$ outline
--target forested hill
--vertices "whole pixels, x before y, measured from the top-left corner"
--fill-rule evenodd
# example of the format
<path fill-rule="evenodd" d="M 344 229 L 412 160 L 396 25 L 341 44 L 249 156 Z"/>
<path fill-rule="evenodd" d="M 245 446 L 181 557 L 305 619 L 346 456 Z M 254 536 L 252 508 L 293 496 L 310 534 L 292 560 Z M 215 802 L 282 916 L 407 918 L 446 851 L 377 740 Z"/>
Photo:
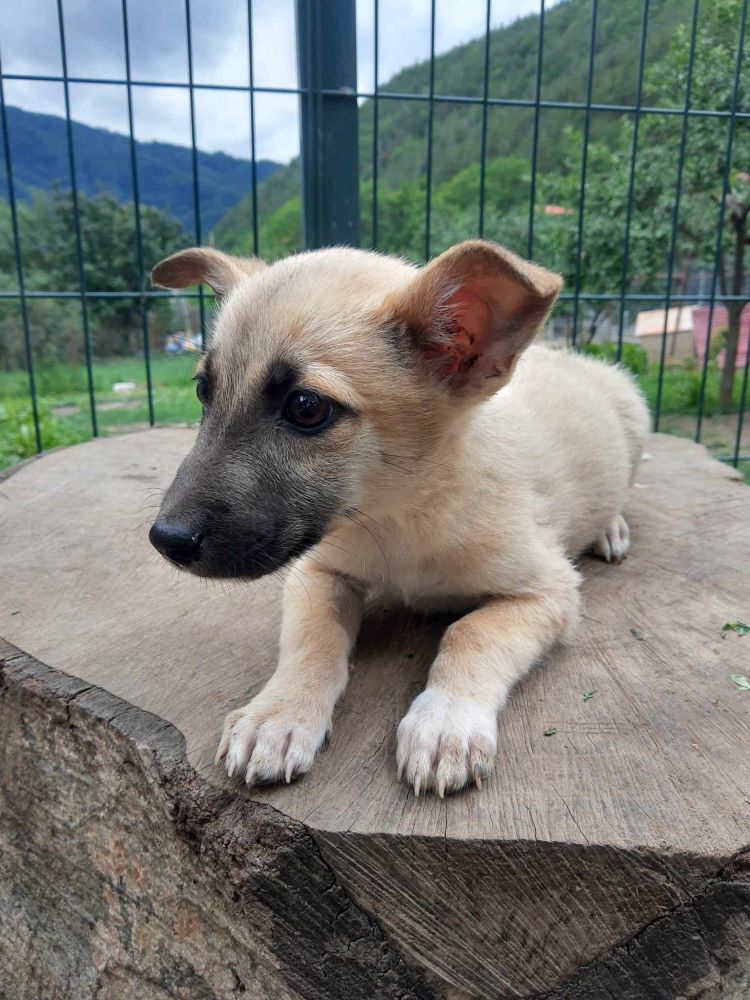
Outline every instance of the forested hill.
<path fill-rule="evenodd" d="M 592 99 L 597 104 L 633 104 L 635 99 L 643 0 L 607 0 L 598 4 Z M 542 99 L 546 101 L 585 102 L 591 23 L 592 0 L 564 0 L 545 14 L 542 72 Z M 385 190 L 394 190 L 424 177 L 426 162 L 427 102 L 384 98 L 379 101 L 379 182 Z M 534 101 L 540 16 L 532 15 L 491 33 L 488 97 Z M 480 105 L 440 102 L 435 105 L 433 143 L 433 181 L 437 187 L 479 161 L 482 114 Z M 438 56 L 435 65 L 435 94 L 480 98 L 483 89 L 484 43 L 483 36 Z M 532 107 L 492 107 L 488 115 L 487 159 L 530 156 L 534 111 Z M 688 19 L 692 0 L 651 0 L 647 37 L 647 66 L 661 59 L 677 26 Z M 566 126 L 582 126 L 583 112 L 543 109 L 540 116 L 539 169 L 553 171 L 561 156 L 561 142 Z M 261 187 L 260 212 L 267 219 L 299 193 L 299 166 L 296 160 L 280 170 Z M 247 196 L 217 226 L 215 235 L 219 245 L 246 251 L 250 207 Z M 384 93 L 427 94 L 429 83 L 429 63 L 425 62 L 403 70 L 380 88 Z M 360 174 L 365 182 L 372 176 L 372 101 L 365 102 L 360 109 Z M 594 112 L 591 124 L 592 139 L 604 139 L 618 131 L 618 115 L 610 112 Z"/>
<path fill-rule="evenodd" d="M 56 185 L 64 189 L 70 186 L 66 124 L 63 117 L 35 113 L 9 106 L 7 113 L 16 191 L 20 198 L 27 199 L 34 190 L 48 192 Z M 158 142 L 137 142 L 137 156 L 140 196 L 142 203 L 168 211 L 190 232 L 194 230 L 194 211 L 192 153 L 191 148 Z M 128 136 L 74 122 L 72 128 L 77 178 L 80 190 L 89 194 L 105 190 L 122 202 L 132 200 L 130 141 Z M 251 162 L 223 154 L 198 151 L 198 164 L 203 232 L 207 232 L 250 188 Z M 258 177 L 263 180 L 279 167 L 277 163 L 258 160 Z M 8 197 L 5 177 L 0 175 L 0 197 Z"/>

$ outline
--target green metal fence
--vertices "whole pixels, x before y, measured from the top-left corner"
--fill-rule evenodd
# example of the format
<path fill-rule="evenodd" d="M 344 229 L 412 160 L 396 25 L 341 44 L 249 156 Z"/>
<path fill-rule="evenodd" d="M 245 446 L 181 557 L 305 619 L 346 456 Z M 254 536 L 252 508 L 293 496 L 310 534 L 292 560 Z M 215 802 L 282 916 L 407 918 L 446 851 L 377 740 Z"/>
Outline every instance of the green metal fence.
<path fill-rule="evenodd" d="M 379 0 L 372 0 L 374 87 L 366 92 L 357 88 L 355 0 L 296 0 L 299 86 L 280 87 L 258 86 L 254 74 L 253 1 L 247 0 L 249 78 L 246 86 L 196 82 L 193 63 L 193 17 L 190 0 L 184 2 L 188 66 L 187 82 L 141 79 L 132 77 L 128 0 L 121 0 L 124 61 L 122 77 L 84 77 L 68 73 L 64 0 L 56 0 L 62 73 L 43 75 L 0 72 L 0 115 L 6 188 L 14 240 L 16 288 L 0 290 L 0 299 L 18 302 L 37 451 L 43 450 L 34 349 L 35 332 L 28 305 L 35 299 L 70 299 L 78 301 L 92 435 L 100 433 L 93 367 L 90 309 L 93 300 L 128 298 L 139 304 L 143 363 L 150 424 L 161 419 L 153 387 L 148 302 L 168 294 L 148 287 L 148 271 L 155 262 L 145 259 L 141 223 L 141 205 L 133 94 L 147 88 L 176 88 L 188 94 L 192 148 L 192 184 L 195 241 L 202 241 L 201 184 L 196 137 L 196 94 L 201 91 L 240 91 L 249 95 L 251 160 L 247 181 L 252 196 L 251 243 L 256 254 L 263 254 L 259 223 L 259 187 L 256 164 L 256 94 L 289 94 L 299 98 L 303 235 L 307 247 L 360 242 L 358 118 L 364 100 L 372 103 L 370 246 L 379 248 L 379 207 L 382 194 L 380 115 L 383 102 L 421 102 L 427 113 L 424 158 L 424 259 L 433 253 L 433 204 L 436 109 L 446 103 L 480 109 L 479 174 L 476 228 L 465 236 L 486 234 L 488 118 L 494 108 L 525 108 L 533 115 L 530 140 L 528 221 L 525 245 L 513 247 L 533 258 L 538 251 L 540 115 L 576 112 L 581 116 L 582 137 L 576 215 L 575 263 L 561 300 L 570 317 L 570 342 L 579 341 L 583 314 L 594 304 L 608 303 L 615 316 L 614 357 L 619 360 L 624 349 L 627 309 L 645 305 L 664 307 L 654 407 L 654 428 L 662 426 L 670 308 L 682 304 L 705 304 L 709 309 L 707 333 L 700 357 L 694 435 L 700 441 L 705 430 L 706 390 L 712 366 L 712 334 L 716 309 L 750 297 L 722 287 L 722 257 L 737 164 L 736 141 L 738 127 L 750 120 L 750 108 L 743 104 L 747 0 L 739 4 L 729 106 L 695 106 L 693 84 L 699 60 L 697 41 L 701 14 L 714 0 L 693 0 L 688 22 L 689 40 L 683 100 L 671 106 L 649 106 L 643 102 L 650 20 L 659 0 L 642 0 L 639 43 L 634 54 L 635 98 L 632 103 L 598 103 L 593 99 L 597 65 L 597 22 L 606 0 L 591 0 L 584 99 L 562 102 L 544 96 L 545 25 L 550 12 L 540 0 L 532 97 L 491 97 L 489 85 L 492 54 L 492 0 L 475 0 L 484 7 L 483 82 L 481 95 L 439 93 L 435 85 L 437 1 L 429 3 L 430 53 L 424 93 L 399 92 L 379 86 L 382 14 Z M 27 287 L 5 93 L 8 81 L 53 82 L 63 87 L 77 280 L 75 289 L 31 289 Z M 126 94 L 134 212 L 134 252 L 141 277 L 139 288 L 107 291 L 88 290 L 80 221 L 76 153 L 71 123 L 70 86 L 92 84 L 122 88 Z M 581 265 L 587 248 L 587 211 L 592 119 L 599 114 L 625 116 L 632 124 L 619 282 L 602 293 L 582 288 Z M 631 248 L 644 118 L 656 116 L 680 122 L 679 150 L 670 209 L 668 251 L 661 289 L 643 291 L 633 287 Z M 683 172 L 692 123 L 707 119 L 726 123 L 726 142 L 714 152 L 721 177 L 712 254 L 703 263 L 708 285 L 694 293 L 675 288 L 681 215 L 684 211 Z M 749 350 L 745 350 L 732 444 L 719 455 L 736 466 L 750 461 L 743 449 L 744 412 L 747 407 Z M 209 305 L 202 289 L 181 296 L 198 302 L 201 330 L 205 332 Z"/>

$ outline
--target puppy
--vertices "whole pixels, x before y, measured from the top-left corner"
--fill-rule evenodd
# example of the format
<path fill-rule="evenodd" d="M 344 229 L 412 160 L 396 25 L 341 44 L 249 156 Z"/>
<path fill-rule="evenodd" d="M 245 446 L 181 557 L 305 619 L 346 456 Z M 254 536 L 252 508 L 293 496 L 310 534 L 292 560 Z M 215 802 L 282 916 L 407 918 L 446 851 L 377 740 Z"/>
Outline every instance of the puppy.
<path fill-rule="evenodd" d="M 468 241 L 453 247 L 421 269 L 371 252 L 339 248 L 299 254 L 269 266 L 201 247 L 177 253 L 154 268 L 153 283 L 170 289 L 207 282 L 220 300 L 209 350 L 198 366 L 195 383 L 204 414 L 196 442 L 168 491 L 149 538 L 168 561 L 199 576 L 256 579 L 296 560 L 307 585 L 285 587 L 278 668 L 259 695 L 227 718 L 217 757 L 249 784 L 284 781 L 308 771 L 330 728 L 334 706 L 344 690 L 364 600 L 372 591 L 420 609 L 451 608 L 466 612 L 446 630 L 426 684 L 397 729 L 398 772 L 415 789 L 445 794 L 473 782 L 480 787 L 496 756 L 497 718 L 515 682 L 577 623 L 579 575 L 572 560 L 592 545 L 610 562 L 624 559 L 630 542 L 622 511 L 648 429 L 647 407 L 626 373 L 591 359 L 530 346 L 560 292 L 561 278 L 487 241 Z"/>

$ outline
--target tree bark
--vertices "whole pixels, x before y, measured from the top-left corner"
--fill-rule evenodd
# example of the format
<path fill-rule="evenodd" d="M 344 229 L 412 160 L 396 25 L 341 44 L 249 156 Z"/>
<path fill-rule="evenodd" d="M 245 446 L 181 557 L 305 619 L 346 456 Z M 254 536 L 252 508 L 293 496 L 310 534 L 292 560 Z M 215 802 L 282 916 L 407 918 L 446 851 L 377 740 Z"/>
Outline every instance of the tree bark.
<path fill-rule="evenodd" d="M 720 385 L 720 407 L 727 410 L 731 408 L 733 387 L 739 343 L 741 316 L 745 303 L 739 302 L 729 302 L 728 307 L 728 321 L 725 342 L 725 356 Z"/>
<path fill-rule="evenodd" d="M 598 328 L 599 322 L 603 313 L 601 310 L 596 310 L 593 314 L 588 325 L 588 329 L 586 332 L 583 342 L 586 346 L 594 342 Z"/>
<path fill-rule="evenodd" d="M 627 507 L 635 542 L 632 556 L 619 568 L 583 559 L 586 612 L 573 642 L 554 651 L 517 688 L 500 718 L 498 769 L 482 790 L 418 799 L 396 780 L 395 729 L 426 676 L 450 616 L 425 617 L 403 610 L 368 608 L 329 746 L 302 782 L 249 790 L 211 763 L 224 716 L 257 691 L 275 667 L 282 581 L 272 576 L 229 594 L 187 578 L 173 581 L 149 548 L 141 508 L 146 494 L 167 484 L 195 434 L 175 427 L 99 439 L 31 461 L 1 483 L 0 635 L 0 714 L 0 997 L 21 1000 L 681 1000 L 747 1000 L 750 995 L 750 855 L 746 776 L 750 771 L 745 695 L 731 676 L 747 673 L 747 638 L 721 632 L 722 624 L 742 616 L 741 595 L 750 592 L 750 492 L 737 485 L 740 475 L 688 440 L 655 435 Z"/>
<path fill-rule="evenodd" d="M 741 317 L 745 302 L 734 300 L 727 303 L 728 323 L 725 344 L 725 356 L 721 379 L 719 402 L 721 409 L 730 409 L 731 405 L 739 342 Z M 742 295 L 744 282 L 744 256 L 746 240 L 746 213 L 732 218 L 735 243 L 733 261 L 731 291 L 734 296 Z"/>

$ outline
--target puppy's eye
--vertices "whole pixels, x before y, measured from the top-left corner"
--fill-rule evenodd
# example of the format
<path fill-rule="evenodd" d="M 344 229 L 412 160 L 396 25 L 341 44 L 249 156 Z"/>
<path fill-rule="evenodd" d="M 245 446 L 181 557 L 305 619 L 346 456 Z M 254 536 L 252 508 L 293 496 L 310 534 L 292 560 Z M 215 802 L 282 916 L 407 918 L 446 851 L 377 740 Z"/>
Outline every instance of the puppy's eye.
<path fill-rule="evenodd" d="M 311 391 L 295 391 L 288 396 L 284 407 L 283 416 L 285 420 L 301 431 L 311 433 L 324 429 L 329 423 L 333 415 L 333 406 L 330 401 Z"/>
<path fill-rule="evenodd" d="M 209 403 L 210 395 L 208 381 L 203 375 L 195 375 L 196 387 L 196 394 L 199 401 L 202 405 L 206 405 Z"/>

